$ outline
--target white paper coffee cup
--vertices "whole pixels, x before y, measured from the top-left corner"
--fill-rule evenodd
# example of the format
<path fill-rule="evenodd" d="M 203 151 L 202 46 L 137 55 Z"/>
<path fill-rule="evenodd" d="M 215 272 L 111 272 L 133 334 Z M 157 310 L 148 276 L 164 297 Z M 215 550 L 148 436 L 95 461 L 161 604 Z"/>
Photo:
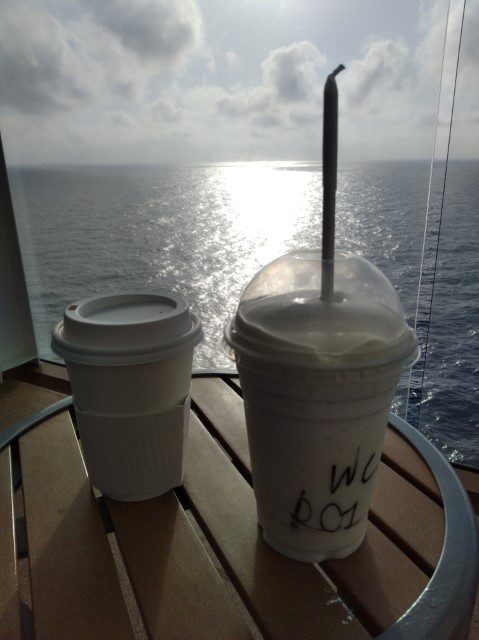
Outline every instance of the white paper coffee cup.
<path fill-rule="evenodd" d="M 66 309 L 63 320 L 53 329 L 52 349 L 65 360 L 72 386 L 73 397 L 85 462 L 92 484 L 109 497 L 120 500 L 142 500 L 161 494 L 182 483 L 184 452 L 188 422 L 192 362 L 194 346 L 202 339 L 201 323 L 183 299 L 167 292 L 158 294 L 132 293 L 91 297 L 72 304 Z"/>

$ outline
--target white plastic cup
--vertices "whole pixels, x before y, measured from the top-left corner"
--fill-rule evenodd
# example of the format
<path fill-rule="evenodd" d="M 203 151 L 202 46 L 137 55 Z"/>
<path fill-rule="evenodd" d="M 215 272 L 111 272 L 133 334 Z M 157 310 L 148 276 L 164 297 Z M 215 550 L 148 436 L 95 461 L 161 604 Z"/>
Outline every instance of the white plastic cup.
<path fill-rule="evenodd" d="M 142 500 L 161 495 L 182 482 L 184 453 L 188 426 L 192 361 L 194 347 L 202 338 L 201 323 L 184 300 L 170 293 L 152 294 L 133 293 L 90 297 L 70 305 L 65 312 L 64 319 L 53 328 L 52 349 L 65 359 L 72 387 L 74 404 L 85 462 L 91 483 L 109 498 L 128 501 Z"/>
<path fill-rule="evenodd" d="M 278 552 L 290 558 L 307 562 L 318 562 L 331 558 L 344 558 L 356 550 L 365 538 L 368 511 L 372 501 L 390 408 L 403 368 L 417 357 L 418 350 L 416 334 L 406 323 L 399 299 L 390 282 L 375 266 L 359 256 L 340 254 L 334 262 L 334 292 L 330 299 L 321 299 L 322 259 L 319 251 L 299 250 L 278 258 L 258 273 L 245 289 L 236 314 L 225 329 L 223 347 L 236 361 L 242 388 L 258 517 L 265 541 Z"/>
<path fill-rule="evenodd" d="M 361 369 L 316 371 L 287 367 L 269 366 L 244 356 L 238 365 L 244 400 L 258 517 L 265 541 L 278 552 L 294 559 L 309 562 L 320 562 L 329 558 L 343 558 L 354 552 L 363 541 L 366 533 L 368 510 L 373 497 L 386 427 L 393 396 L 403 368 L 402 363 Z"/>

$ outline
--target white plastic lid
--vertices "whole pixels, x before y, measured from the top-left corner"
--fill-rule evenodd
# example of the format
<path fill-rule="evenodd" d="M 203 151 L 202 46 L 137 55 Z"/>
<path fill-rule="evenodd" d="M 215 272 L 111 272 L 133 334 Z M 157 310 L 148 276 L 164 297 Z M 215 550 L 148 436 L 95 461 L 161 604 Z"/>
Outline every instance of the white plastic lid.
<path fill-rule="evenodd" d="M 157 361 L 174 355 L 199 343 L 203 336 L 200 320 L 189 308 L 187 303 L 181 298 L 170 293 L 163 292 L 158 294 L 142 293 L 133 293 L 93 296 L 71 304 L 65 311 L 63 320 L 58 323 L 53 330 L 51 346 L 53 351 L 68 361 L 96 365 L 111 365 L 136 364 Z"/>
<path fill-rule="evenodd" d="M 395 290 L 384 274 L 366 259 L 353 254 L 338 254 L 334 262 L 334 293 L 332 301 L 320 300 L 322 267 L 321 251 L 317 250 L 296 250 L 276 259 L 261 270 L 247 286 L 241 298 L 237 312 L 224 331 L 223 347 L 228 356 L 235 360 L 235 354 L 244 354 L 271 362 L 310 367 L 343 368 L 371 366 L 399 361 L 409 364 L 418 356 L 418 343 L 415 333 L 406 323 L 402 306 Z"/>

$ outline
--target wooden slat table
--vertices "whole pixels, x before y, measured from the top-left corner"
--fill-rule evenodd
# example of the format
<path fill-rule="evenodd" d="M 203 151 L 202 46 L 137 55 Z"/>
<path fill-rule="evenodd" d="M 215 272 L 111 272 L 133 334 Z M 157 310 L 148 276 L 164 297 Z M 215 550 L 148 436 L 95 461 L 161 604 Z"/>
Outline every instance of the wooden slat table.
<path fill-rule="evenodd" d="M 240 386 L 233 377 L 194 378 L 192 385 L 192 408 L 184 486 L 153 500 L 135 503 L 121 503 L 105 499 L 90 487 L 70 412 L 64 411 L 22 436 L 18 443 L 0 452 L 0 640 L 31 638 L 50 640 L 147 638 L 186 639 L 240 638 L 363 639 L 374 637 L 390 626 L 410 607 L 426 587 L 441 554 L 444 537 L 444 518 L 441 496 L 430 470 L 406 440 L 389 429 L 366 541 L 350 558 L 311 565 L 295 562 L 278 555 L 263 542 L 258 528 Z M 8 380 L 0 386 L 0 429 L 62 397 L 60 393 L 23 382 Z M 28 556 L 28 582 L 18 580 L 18 558 Z M 21 542 L 21 524 L 26 521 L 26 542 Z"/>

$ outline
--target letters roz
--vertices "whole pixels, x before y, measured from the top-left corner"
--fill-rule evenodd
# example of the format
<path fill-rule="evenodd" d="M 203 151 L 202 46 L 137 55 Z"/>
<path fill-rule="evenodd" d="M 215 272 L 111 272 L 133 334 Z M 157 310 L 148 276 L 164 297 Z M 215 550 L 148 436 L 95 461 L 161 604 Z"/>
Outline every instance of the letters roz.
<path fill-rule="evenodd" d="M 332 499 L 325 504 L 314 506 L 308 498 L 304 488 L 300 493 L 291 517 L 291 528 L 299 532 L 299 527 L 302 526 L 319 531 L 334 533 L 340 530 L 348 530 L 360 522 L 366 516 L 356 517 L 356 513 L 359 502 L 358 498 L 348 503 L 346 507 L 339 504 L 337 500 Z M 337 464 L 331 464 L 329 493 L 332 497 L 341 486 L 350 487 L 356 479 L 362 485 L 369 483 L 377 470 L 379 457 L 376 452 L 371 453 L 364 464 L 359 467 L 360 453 L 361 449 L 358 447 L 353 465 L 345 467 L 341 473 Z M 357 490 L 353 489 L 355 499 L 357 496 Z"/>

